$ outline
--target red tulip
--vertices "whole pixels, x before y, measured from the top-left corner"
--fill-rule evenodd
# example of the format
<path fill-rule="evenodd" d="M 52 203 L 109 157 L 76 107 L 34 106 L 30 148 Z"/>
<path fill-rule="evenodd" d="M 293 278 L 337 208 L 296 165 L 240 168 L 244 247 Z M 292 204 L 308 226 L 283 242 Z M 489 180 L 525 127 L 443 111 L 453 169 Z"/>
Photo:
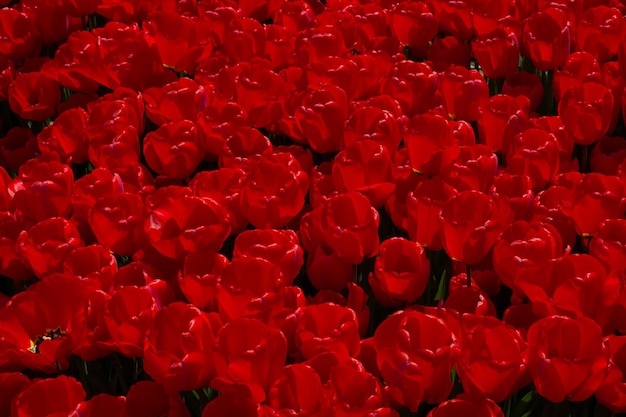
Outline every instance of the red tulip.
<path fill-rule="evenodd" d="M 389 95 L 398 101 L 404 113 L 409 117 L 426 112 L 434 107 L 434 100 L 437 90 L 439 82 L 439 76 L 427 64 L 406 60 L 397 62 L 392 66 L 390 74 L 383 88 L 383 92 Z M 412 3 L 406 3 L 420 5 L 427 8 L 425 4 L 420 2 Z"/>
<path fill-rule="evenodd" d="M 514 220 L 527 220 L 530 215 L 530 211 L 534 197 L 532 189 L 532 183 L 529 177 L 525 175 L 512 175 L 504 171 L 500 171 L 495 178 L 490 193 L 506 203 L 513 212 L 513 216 Z"/>
<path fill-rule="evenodd" d="M 390 55 L 383 53 L 381 54 L 377 53 L 367 52 L 360 55 L 353 56 L 352 60 L 357 63 L 359 70 L 358 88 L 355 94 L 355 98 L 373 97 L 382 94 L 382 84 L 386 79 L 388 72 L 391 68 L 392 63 Z"/>
<path fill-rule="evenodd" d="M 593 256 L 602 262 L 608 272 L 626 269 L 626 219 L 610 219 L 603 222 L 589 243 L 589 254 Z"/>
<path fill-rule="evenodd" d="M 158 306 L 148 287 L 127 286 L 116 289 L 106 302 L 103 317 L 106 328 L 110 336 L 108 340 L 100 343 L 101 346 L 129 357 L 139 357 L 143 356 L 146 335 L 153 325 L 154 317 L 158 310 Z"/>
<path fill-rule="evenodd" d="M 73 250 L 65 259 L 63 269 L 64 273 L 80 277 L 84 280 L 97 285 L 107 293 L 112 286 L 114 274 L 118 271 L 118 265 L 114 255 L 102 246 L 97 244 L 84 247 L 80 247 Z"/>
<path fill-rule="evenodd" d="M 175 302 L 161 309 L 157 312 L 144 346 L 144 363 L 145 371 L 156 381 L 162 384 L 167 392 L 175 392 L 192 390 L 206 387 L 216 374 L 215 367 L 211 354 L 218 333 L 222 327 L 222 323 L 216 313 L 203 313 L 194 307 L 182 302 Z"/>
<path fill-rule="evenodd" d="M 314 5 L 310 5 L 304 1 L 296 1 L 289 3 L 282 3 L 274 15 L 274 21 L 278 24 L 285 27 L 294 34 L 312 25 L 314 12 L 313 9 Z"/>
<path fill-rule="evenodd" d="M 27 231 L 22 231 L 17 240 L 18 249 L 22 255 L 28 262 L 37 277 L 41 279 L 50 274 L 63 272 L 63 263 L 71 252 L 77 248 L 83 246 L 83 242 L 79 233 L 74 224 L 63 218 L 55 217 L 40 222 L 36 224 Z"/>
<path fill-rule="evenodd" d="M 197 116 L 207 107 L 209 98 L 205 88 L 199 85 L 190 78 L 183 77 L 176 81 L 161 87 L 155 87 L 147 89 L 143 94 L 145 102 L 146 113 L 149 120 L 159 126 L 163 125 L 170 122 L 178 122 L 182 120 L 188 120 L 195 121 Z"/>
<path fill-rule="evenodd" d="M 393 180 L 396 185 L 394 192 L 390 196 L 385 203 L 384 207 L 386 212 L 389 216 L 394 226 L 403 232 L 408 234 L 408 217 L 407 200 L 408 196 L 415 188 L 419 183 L 427 178 L 420 175 L 416 175 L 411 167 L 406 147 L 400 149 L 396 156 L 396 165 L 393 171 Z"/>
<path fill-rule="evenodd" d="M 441 174 L 442 179 L 453 186 L 459 191 L 476 190 L 474 191 L 487 192 L 490 188 L 496 174 L 498 162 L 498 158 L 486 145 L 477 144 L 475 145 L 459 147 L 459 152 L 456 158 L 451 161 L 448 165 L 442 167 Z"/>
<path fill-rule="evenodd" d="M 286 286 L 278 266 L 265 259 L 253 257 L 238 257 L 225 267 L 222 272 L 217 290 L 217 304 L 220 315 L 225 322 L 243 317 L 254 318 L 280 327 L 283 319 L 301 305 L 303 301 L 303 293 L 298 287 Z"/>
<path fill-rule="evenodd" d="M 331 303 L 324 304 L 312 305 L 302 308 L 296 313 L 298 319 L 295 337 L 296 346 L 303 357 L 309 359 L 323 352 L 336 352 L 356 357 L 360 349 L 357 314 L 351 309 Z"/>
<path fill-rule="evenodd" d="M 571 29 L 567 14 L 562 9 L 555 6 L 549 6 L 540 11 L 534 13 L 525 20 L 523 30 L 523 54 L 530 58 L 535 67 L 542 71 L 546 71 L 551 70 L 563 65 L 569 54 L 571 41 Z"/>
<path fill-rule="evenodd" d="M 331 249 L 323 243 L 318 244 L 308 253 L 306 267 L 306 273 L 312 285 L 318 290 L 331 290 L 337 292 L 341 292 L 354 277 L 354 266 L 352 263 L 342 259 Z"/>
<path fill-rule="evenodd" d="M 529 382 L 524 357 L 526 346 L 521 334 L 494 317 L 485 317 L 466 315 L 461 316 L 461 331 L 458 335 L 460 342 L 460 354 L 457 364 L 457 370 L 465 391 L 485 396 L 495 402 L 501 402 L 510 397 Z"/>
<path fill-rule="evenodd" d="M 239 129 L 243 127 L 246 119 L 246 114 L 239 104 L 231 102 L 227 103 L 218 101 L 210 104 L 198 114 L 195 120 L 198 128 L 198 134 L 203 142 L 206 152 L 203 159 L 210 160 L 217 160 L 221 153 L 228 138 L 236 133 Z"/>
<path fill-rule="evenodd" d="M 193 74 L 197 62 L 211 55 L 213 46 L 209 35 L 210 31 L 208 22 L 180 14 L 177 10 L 165 11 L 158 10 L 150 14 L 142 24 L 142 29 L 150 43 L 156 45 L 163 64 L 176 70 Z"/>
<path fill-rule="evenodd" d="M 499 0 L 488 0 L 477 4 L 472 4 L 473 11 L 472 15 L 472 19 L 475 35 L 480 36 L 489 33 L 499 28 L 519 25 L 519 22 L 515 21 L 511 22 L 512 18 L 516 12 L 512 6 Z"/>
<path fill-rule="evenodd" d="M 303 67 L 324 57 L 335 56 L 344 56 L 347 49 L 341 32 L 336 26 L 327 25 L 327 26 L 305 28 L 297 34 L 295 47 L 297 64 Z"/>
<path fill-rule="evenodd" d="M 563 96 L 570 88 L 575 87 L 584 82 L 594 82 L 602 84 L 601 70 L 597 60 L 594 56 L 589 53 L 583 52 L 576 52 L 569 55 L 565 63 L 561 69 L 556 69 L 553 74 L 553 90 L 554 96 L 557 101 L 561 101 Z"/>
<path fill-rule="evenodd" d="M 225 256 L 211 251 L 201 251 L 197 252 L 192 252 L 187 255 L 184 262 L 184 269 L 178 277 L 178 284 L 187 301 L 203 311 L 217 311 L 217 306 L 216 293 L 221 274 L 229 262 Z"/>
<path fill-rule="evenodd" d="M 229 168 L 238 168 L 248 173 L 259 160 L 264 156 L 270 156 L 273 152 L 273 148 L 270 140 L 256 129 L 244 125 L 231 135 L 225 142 L 223 147 L 220 151 L 218 160 L 220 168 L 224 167 Z"/>
<path fill-rule="evenodd" d="M 251 257 L 264 259 L 269 261 L 280 269 L 282 276 L 282 280 L 286 285 L 290 285 L 298 274 L 304 262 L 303 252 L 299 245 L 298 238 L 295 232 L 291 230 L 275 230 L 268 229 L 264 230 L 251 230 L 245 231 L 238 235 L 235 240 L 233 252 L 233 258 L 244 257 Z"/>
<path fill-rule="evenodd" d="M 236 102 L 242 107 L 247 114 L 247 122 L 250 126 L 259 128 L 266 127 L 275 122 L 281 119 L 284 113 L 284 97 L 286 93 L 287 86 L 283 78 L 271 70 L 271 65 L 265 60 L 260 61 L 252 60 L 249 64 L 245 63 L 239 64 L 233 68 L 237 70 L 237 74 L 233 78 L 235 89 Z M 225 47 L 228 48 L 228 42 Z"/>
<path fill-rule="evenodd" d="M 334 250 L 341 259 L 358 265 L 366 258 L 373 256 L 377 253 L 379 245 L 379 238 L 378 234 L 379 218 L 378 212 L 371 205 L 368 199 L 361 194 L 353 191 L 332 198 L 320 209 L 322 237 L 327 246 Z"/>
<path fill-rule="evenodd" d="M 558 116 L 543 116 L 532 120 L 537 128 L 544 130 L 553 134 L 557 140 L 560 158 L 560 172 L 577 171 L 579 170 L 577 160 L 572 160 L 572 155 L 575 145 L 574 138 L 569 134 L 564 125 L 562 119 Z M 567 168 L 572 167 L 571 170 Z"/>
<path fill-rule="evenodd" d="M 573 319 L 561 316 L 551 316 L 540 320 L 531 326 L 528 332 L 528 347 L 526 351 L 527 366 L 539 395 L 556 404 L 566 399 L 570 401 L 584 401 L 594 393 L 607 375 L 609 355 L 607 351 L 603 346 L 600 327 L 590 319 L 583 317 Z"/>
<path fill-rule="evenodd" d="M 113 396 L 106 394 L 97 394 L 90 399 L 82 402 L 77 406 L 75 411 L 70 416 L 78 415 L 86 417 L 124 417 L 125 415 L 126 398 L 121 396 Z"/>
<path fill-rule="evenodd" d="M 606 377 L 596 392 L 596 397 L 599 403 L 606 407 L 613 413 L 622 413 L 626 412 L 626 385 L 624 382 L 624 373 L 626 370 L 625 356 L 626 352 L 624 348 L 626 343 L 626 337 L 622 336 L 609 335 L 604 340 L 605 345 L 610 354 L 610 359 L 608 373 Z"/>
<path fill-rule="evenodd" d="M 392 409 L 388 408 L 384 408 L 387 404 L 387 397 L 384 393 L 382 385 L 380 381 L 370 373 L 366 372 L 362 364 L 357 361 L 351 361 L 338 364 L 330 370 L 330 379 L 329 384 L 332 388 L 336 396 L 334 407 L 334 414 L 338 416 L 347 416 L 353 413 L 372 413 L 383 416 L 385 412 L 389 413 L 393 413 Z"/>
<path fill-rule="evenodd" d="M 0 211 L 0 274 L 16 281 L 29 280 L 34 277 L 34 273 L 27 260 L 23 258 L 16 243 L 21 232 L 27 228 L 30 224 L 22 219 L 18 219 L 11 211 Z"/>
<path fill-rule="evenodd" d="M 223 40 L 223 45 L 226 53 L 234 62 L 245 63 L 249 62 L 255 57 L 260 57 L 264 55 L 265 35 L 262 24 L 255 19 L 247 17 L 240 17 L 238 13 L 236 17 L 230 20 L 225 28 Z M 264 88 L 269 86 L 265 85 Z"/>
<path fill-rule="evenodd" d="M 265 43 L 264 48 L 274 69 L 276 70 L 286 67 L 289 59 L 295 47 L 295 35 L 283 26 L 278 24 L 264 24 L 265 38 Z"/>
<path fill-rule="evenodd" d="M 222 393 L 217 397 L 209 402 L 203 410 L 202 417 L 227 417 L 233 415 L 233 414 L 242 417 L 258 417 L 259 413 L 258 409 L 259 405 L 256 401 L 243 394 L 232 392 L 227 393 Z"/>
<path fill-rule="evenodd" d="M 589 157 L 590 171 L 606 175 L 618 175 L 618 170 L 620 165 L 626 158 L 626 140 L 622 137 L 613 137 L 605 136 L 596 143 Z"/>
<path fill-rule="evenodd" d="M 4 394 L 0 401 L 0 415 L 7 416 L 11 416 L 11 404 L 14 398 L 31 382 L 29 378 L 20 372 L 7 372 L 5 373 L 0 373 L 0 388 Z"/>
<path fill-rule="evenodd" d="M 508 145 L 513 136 L 525 130 L 529 124 L 528 116 L 530 108 L 530 103 L 528 97 L 522 95 L 515 97 L 508 95 L 497 95 L 490 97 L 488 102 L 481 110 L 477 121 L 480 142 L 496 153 L 506 153 Z"/>
<path fill-rule="evenodd" d="M 155 131 L 148 133 L 144 139 L 143 146 L 144 155 L 149 166 L 158 173 L 176 179 L 182 179 L 191 176 L 203 158 L 204 154 L 203 144 L 200 140 L 197 133 L 197 128 L 193 122 L 186 120 L 164 124 Z"/>
<path fill-rule="evenodd" d="M 515 73 L 518 70 L 520 50 L 519 42 L 515 33 L 511 30 L 499 29 L 495 29 L 494 31 L 480 36 L 472 41 L 472 51 L 487 78 L 492 79 L 505 78 Z"/>
<path fill-rule="evenodd" d="M 472 417 L 503 417 L 504 413 L 495 402 L 481 395 L 475 394 L 463 393 L 451 400 L 446 401 L 440 404 L 427 415 L 427 417 L 451 417 L 461 415 Z"/>
<path fill-rule="evenodd" d="M 37 139 L 33 131 L 27 128 L 17 127 L 10 128 L 5 137 L 0 139 L 0 164 L 5 168 L 16 172 L 29 160 L 38 157 L 38 146 Z M 51 155 L 51 158 L 41 158 L 43 160 L 55 161 L 59 159 L 55 155 Z"/>
<path fill-rule="evenodd" d="M 412 48 L 419 49 L 428 46 L 428 43 L 433 40 L 438 30 L 438 25 L 431 10 L 426 2 L 414 2 L 404 1 L 395 5 L 391 11 L 391 29 L 393 33 L 398 39 L 401 44 L 406 45 Z"/>
<path fill-rule="evenodd" d="M 195 196 L 212 199 L 221 204 L 227 209 L 231 223 L 232 234 L 236 234 L 244 230 L 248 223 L 241 211 L 240 195 L 242 184 L 245 178 L 245 174 L 242 170 L 235 168 L 221 168 L 217 170 L 198 172 L 188 184 Z"/>
<path fill-rule="evenodd" d="M 116 289 L 125 286 L 135 286 L 140 287 L 153 284 L 163 279 L 163 271 L 159 271 L 155 266 L 141 260 L 131 262 L 121 267 L 114 276 L 114 285 Z"/>
<path fill-rule="evenodd" d="M 559 314 L 575 317 L 583 316 L 594 319 L 595 323 L 604 328 L 612 326 L 612 317 L 619 303 L 624 284 L 618 274 L 607 274 L 602 264 L 590 255 L 582 254 L 576 254 L 562 257 L 548 263 L 541 269 L 533 274 L 527 275 L 518 280 L 517 285 L 520 290 L 533 304 L 533 311 L 540 316 Z"/>
<path fill-rule="evenodd" d="M 393 112 L 388 109 L 383 108 L 379 103 L 370 103 L 366 102 L 363 106 L 356 106 L 346 121 L 344 129 L 342 148 L 345 149 L 351 144 L 355 142 L 368 139 L 385 146 L 391 155 L 395 154 L 402 140 L 402 135 L 401 131 L 402 125 L 402 119 L 397 117 Z"/>
<path fill-rule="evenodd" d="M 143 212 L 144 206 L 141 198 L 138 194 L 121 193 L 98 198 L 95 202 L 93 207 L 89 214 L 89 223 L 94 234 L 102 246 L 111 251 L 122 256 L 130 256 L 137 252 L 143 244 L 145 239 L 145 234 L 143 230 L 144 216 Z"/>
<path fill-rule="evenodd" d="M 62 161 L 70 161 L 77 164 L 83 163 L 87 161 L 88 139 L 85 132 L 88 115 L 82 108 L 76 108 L 65 111 L 58 116 L 52 125 L 45 128 L 37 137 L 38 144 L 40 151 L 44 154 L 57 154 Z"/>
<path fill-rule="evenodd" d="M 619 178 L 612 176 L 605 176 L 601 174 L 592 173 L 584 175 L 581 180 L 573 184 L 571 200 L 564 200 L 561 209 L 575 224 L 577 233 L 582 236 L 594 236 L 603 220 L 618 218 L 623 215 L 626 202 L 625 196 L 626 191 L 623 183 Z"/>
<path fill-rule="evenodd" d="M 577 26 L 575 34 L 577 47 L 596 56 L 599 61 L 606 61 L 610 60 L 616 56 L 618 51 L 619 46 L 626 34 L 626 22 L 624 21 L 622 12 L 618 8 L 600 4 L 595 7 L 590 7 L 586 9 L 582 17 L 582 20 Z"/>
<path fill-rule="evenodd" d="M 31 220 L 38 221 L 53 217 L 66 217 L 71 210 L 70 199 L 74 182 L 73 174 L 69 166 L 55 161 L 45 162 L 38 159 L 32 159 L 20 167 L 18 175 L 9 186 L 9 193 L 13 195 L 13 200 L 15 207 Z"/>
<path fill-rule="evenodd" d="M 275 153 L 261 158 L 244 181 L 241 193 L 241 203 L 242 213 L 247 217 L 251 224 L 258 228 L 280 228 L 285 226 L 301 211 L 304 205 L 304 200 L 309 187 L 309 181 L 307 173 L 303 171 L 295 157 L 290 153 Z"/>
<path fill-rule="evenodd" d="M 371 140 L 361 140 L 350 144 L 334 158 L 332 171 L 333 181 L 337 190 L 341 193 L 349 191 L 356 191 L 366 196 L 374 208 L 382 206 L 393 191 L 395 187 L 392 180 L 392 164 L 391 155 L 386 147 Z"/>
<path fill-rule="evenodd" d="M 197 4 L 197 14 L 202 20 L 209 23 L 210 32 L 210 36 L 215 45 L 222 45 L 224 41 L 225 32 L 232 20 L 240 17 L 240 10 L 236 6 L 219 4 L 219 7 L 216 7 L 216 3 L 201 3 Z"/>
<path fill-rule="evenodd" d="M 559 168 L 559 151 L 556 137 L 550 133 L 540 129 L 530 128 L 514 136 L 510 141 L 507 152 L 507 171 L 513 174 L 526 175 L 531 179 L 533 186 L 533 191 L 537 192 L 543 190 L 558 172 Z"/>
<path fill-rule="evenodd" d="M 480 262 L 496 241 L 504 226 L 499 218 L 498 208 L 492 197 L 476 191 L 464 191 L 453 197 L 446 203 L 439 217 L 442 227 L 443 247 L 452 259 L 471 265 Z M 472 206 L 472 210 L 465 209 Z"/>
<path fill-rule="evenodd" d="M 310 146 L 315 152 L 322 153 L 334 152 L 340 149 L 343 138 L 343 127 L 348 115 L 348 103 L 345 91 L 339 87 L 332 85 L 326 85 L 319 88 L 311 89 L 304 95 L 300 104 L 294 111 L 294 120 L 299 138 Z"/>
<path fill-rule="evenodd" d="M 95 134 L 93 127 L 88 131 L 89 139 L 88 157 L 90 161 L 96 168 L 101 167 L 117 172 L 123 169 L 134 168 L 138 166 L 139 162 L 139 136 L 134 126 L 128 125 L 117 124 L 108 126 L 105 129 L 99 128 Z"/>
<path fill-rule="evenodd" d="M 214 200 L 193 196 L 190 189 L 186 187 L 169 186 L 160 189 L 146 198 L 144 230 L 150 243 L 157 251 L 165 256 L 176 259 L 183 259 L 187 253 L 199 250 L 219 250 L 231 231 L 229 218 L 225 209 Z"/>
<path fill-rule="evenodd" d="M 572 194 L 569 188 L 565 186 L 552 186 L 547 189 L 537 194 L 532 204 L 530 216 L 531 220 L 537 220 L 545 223 L 549 223 L 557 229 L 562 238 L 564 247 L 574 247 L 576 240 L 576 232 L 574 222 L 562 212 L 563 201 L 571 201 Z"/>
<path fill-rule="evenodd" d="M 127 416 L 148 417 L 163 415 L 174 417 L 190 417 L 189 411 L 182 398 L 178 392 L 170 393 L 166 392 L 161 384 L 151 381 L 139 381 L 131 386 L 126 396 L 126 404 L 125 411 Z"/>
<path fill-rule="evenodd" d="M 397 403 L 415 412 L 421 402 L 438 403 L 445 400 L 451 392 L 452 386 L 450 374 L 456 352 L 454 336 L 445 323 L 437 317 L 412 310 L 398 312 L 385 319 L 378 327 L 374 335 L 374 345 L 377 353 L 376 360 L 378 367 L 389 389 L 389 395 Z"/>
<path fill-rule="evenodd" d="M 482 75 L 476 70 L 468 70 L 467 68 L 455 65 L 448 68 L 440 78 L 440 84 L 439 91 L 441 92 L 445 110 L 452 120 L 474 121 L 478 119 L 480 109 L 487 104 L 489 97 L 489 90 L 486 82 Z"/>
<path fill-rule="evenodd" d="M 314 369 L 307 365 L 303 364 L 295 364 L 284 367 L 282 374 L 273 383 L 268 394 L 266 404 L 278 412 L 287 415 L 296 413 L 297 414 L 307 416 L 315 416 L 328 406 L 325 399 L 325 393 L 320 378 Z"/>
<path fill-rule="evenodd" d="M 468 286 L 467 284 L 468 280 L 466 272 L 451 277 L 449 294 L 442 306 L 448 311 L 452 311 L 457 312 L 462 315 L 469 314 L 480 316 L 490 316 L 495 317 L 496 313 L 495 306 L 487 293 L 476 285 Z"/>
<path fill-rule="evenodd" d="M 4 101 L 8 101 L 8 91 L 9 87 L 15 78 L 16 76 L 16 71 L 14 63 L 10 60 L 4 55 L 0 60 L 0 100 Z"/>
<path fill-rule="evenodd" d="M 61 101 L 61 97 L 60 86 L 54 81 L 39 72 L 32 72 L 18 75 L 9 88 L 8 94 L 9 102 L 12 111 L 19 115 L 22 119 L 37 121 L 43 121 L 55 115 L 57 106 Z"/>
<path fill-rule="evenodd" d="M 424 293 L 430 277 L 430 266 L 424 248 L 406 239 L 396 237 L 383 241 L 380 247 L 379 256 L 375 259 L 374 272 L 369 275 L 369 282 L 376 299 L 384 306 L 388 307 L 408 305 L 416 300 Z"/>
<path fill-rule="evenodd" d="M 589 145 L 597 141 L 607 133 L 611 120 L 611 116 L 613 111 L 614 101 L 611 90 L 600 84 L 593 82 L 584 82 L 566 91 L 559 103 L 558 109 L 559 115 L 566 129 L 572 136 L 577 143 L 583 145 Z"/>
<path fill-rule="evenodd" d="M 30 369 L 47 373 L 56 373 L 69 367 L 69 361 L 81 330 L 88 325 L 83 321 L 87 289 L 80 278 L 59 274 L 50 274 L 42 281 L 30 286 L 28 290 L 15 295 L 8 306 L 0 310 L 3 339 L 0 343 L 4 346 L 0 350 L 0 366 L 1 370 Z"/>
<path fill-rule="evenodd" d="M 143 96 L 136 91 L 125 87 L 114 88 L 112 93 L 106 94 L 102 96 L 97 100 L 88 104 L 87 109 L 89 116 L 89 127 L 97 131 L 111 124 L 111 121 L 125 125 L 127 124 L 132 125 L 139 134 L 143 134 L 145 126 L 144 117 L 145 106 Z"/>
<path fill-rule="evenodd" d="M 427 179 L 421 183 L 407 196 L 408 228 L 408 233 L 412 240 L 423 246 L 434 251 L 443 249 L 442 234 L 442 230 L 439 221 L 439 217 L 445 205 L 449 199 L 458 194 L 455 188 L 439 179 Z"/>
<path fill-rule="evenodd" d="M 624 107 L 619 104 L 624 101 L 624 97 L 623 90 L 626 85 L 626 81 L 620 76 L 619 64 L 616 60 L 607 62 L 601 63 L 601 71 L 602 83 L 612 91 L 614 101 L 613 112 L 611 116 L 611 121 L 609 127 L 608 132 L 614 132 L 619 118 L 620 110 Z"/>
<path fill-rule="evenodd" d="M 444 166 L 448 165 L 460 155 L 459 147 L 465 145 L 472 145 L 475 141 L 474 135 L 468 123 L 463 121 L 457 122 L 451 122 L 443 116 L 436 114 L 415 115 L 410 121 L 405 137 L 406 146 L 411 167 L 418 173 L 430 176 L 438 174 Z"/>
<path fill-rule="evenodd" d="M 167 84 L 176 78 L 174 72 L 167 72 L 163 67 L 159 54 L 158 49 L 151 46 L 148 39 L 136 23 L 126 25 L 118 20 L 109 22 L 102 28 L 98 28 L 93 31 L 98 37 L 99 52 L 101 56 L 103 71 L 106 76 L 102 83 L 112 89 L 122 86 L 141 91 L 153 86 Z M 97 12 L 104 16 L 111 16 L 99 7 Z M 140 21 L 146 18 L 146 14 L 138 19 Z M 130 10 L 134 9 L 131 5 Z"/>
<path fill-rule="evenodd" d="M 462 1 L 451 3 L 440 0 L 435 0 L 431 2 L 435 17 L 441 31 L 451 34 L 461 40 L 468 40 L 473 34 L 473 29 L 471 16 L 472 12 L 471 2 Z"/>
<path fill-rule="evenodd" d="M 42 40 L 36 29 L 34 19 L 14 8 L 10 7 L 2 7 L 0 14 L 0 30 L 3 34 L 3 39 L 0 45 L 0 53 L 13 61 L 20 63 L 25 59 L 38 55 Z"/>
<path fill-rule="evenodd" d="M 73 189 L 71 200 L 71 204 L 73 208 L 73 215 L 81 220 L 85 220 L 89 217 L 89 212 L 99 198 L 104 196 L 120 194 L 124 191 L 124 186 L 121 178 L 117 175 L 113 174 L 108 170 L 104 168 L 96 168 L 96 169 L 77 180 Z"/>
<path fill-rule="evenodd" d="M 537 221 L 529 223 L 525 221 L 516 221 L 507 227 L 502 233 L 493 250 L 493 262 L 495 270 L 504 284 L 511 288 L 515 288 L 515 282 L 526 274 L 531 275 L 538 272 L 548 261 L 561 257 L 564 252 L 563 243 L 560 235 L 556 229 L 549 224 L 543 224 Z"/>
<path fill-rule="evenodd" d="M 280 330 L 270 327 L 255 319 L 238 319 L 227 324 L 219 331 L 213 355 L 213 359 L 218 376 L 211 381 L 211 387 L 223 393 L 232 393 L 237 392 L 257 402 L 264 401 L 272 383 L 277 380 L 281 373 L 286 359 L 287 345 L 285 337 Z"/>
<path fill-rule="evenodd" d="M 63 375 L 54 378 L 40 379 L 27 386 L 22 392 L 15 397 L 11 407 L 11 416 L 20 417 L 41 417 L 53 415 L 68 415 L 72 413 L 79 404 L 86 397 L 86 393 L 80 382 L 73 378 Z"/>
<path fill-rule="evenodd" d="M 360 70 L 359 66 L 352 57 L 340 57 L 328 56 L 309 64 L 304 70 L 306 79 L 308 86 L 314 90 L 323 90 L 330 89 L 331 91 L 338 87 L 345 95 L 348 101 L 345 105 L 352 101 L 358 93 L 359 87 Z M 340 104 L 345 104 L 341 100 Z M 342 93 L 336 92 L 341 95 Z"/>
<path fill-rule="evenodd" d="M 95 92 L 98 88 L 100 82 L 106 82 L 106 74 L 102 67 L 102 60 L 97 47 L 98 37 L 91 32 L 83 30 L 70 33 L 65 42 L 60 45 L 57 50 L 53 59 L 46 62 L 42 65 L 41 72 L 46 76 L 54 80 L 65 87 L 78 92 L 89 93 Z"/>

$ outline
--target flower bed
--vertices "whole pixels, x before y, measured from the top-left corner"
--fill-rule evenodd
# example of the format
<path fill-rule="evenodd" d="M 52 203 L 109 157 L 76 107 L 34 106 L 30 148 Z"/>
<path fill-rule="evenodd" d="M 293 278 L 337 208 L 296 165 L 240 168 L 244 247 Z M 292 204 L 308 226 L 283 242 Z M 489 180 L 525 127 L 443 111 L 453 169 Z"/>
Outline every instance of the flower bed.
<path fill-rule="evenodd" d="M 0 0 L 0 303 L 0 417 L 369 416 L 608 416 L 626 412 L 626 3 L 622 1 L 501 1 L 201 0 Z"/>

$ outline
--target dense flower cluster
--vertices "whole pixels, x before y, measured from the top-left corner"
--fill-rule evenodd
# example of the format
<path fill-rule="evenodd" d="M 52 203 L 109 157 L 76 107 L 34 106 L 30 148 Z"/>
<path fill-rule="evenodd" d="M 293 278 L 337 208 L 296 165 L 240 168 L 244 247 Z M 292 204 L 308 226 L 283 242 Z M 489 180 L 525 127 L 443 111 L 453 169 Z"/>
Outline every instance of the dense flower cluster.
<path fill-rule="evenodd" d="M 626 3 L 622 0 L 325 0 L 0 0 L 0 417 L 188 417 L 339 417 L 591 415 L 626 412 Z"/>

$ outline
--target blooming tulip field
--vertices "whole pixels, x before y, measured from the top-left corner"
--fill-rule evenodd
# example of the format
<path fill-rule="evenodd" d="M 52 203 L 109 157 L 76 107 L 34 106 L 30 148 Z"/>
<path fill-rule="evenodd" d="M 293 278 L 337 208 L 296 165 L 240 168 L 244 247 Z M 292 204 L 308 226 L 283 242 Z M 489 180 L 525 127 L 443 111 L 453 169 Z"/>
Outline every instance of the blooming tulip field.
<path fill-rule="evenodd" d="M 0 0 L 0 417 L 610 417 L 626 413 L 626 0 Z"/>

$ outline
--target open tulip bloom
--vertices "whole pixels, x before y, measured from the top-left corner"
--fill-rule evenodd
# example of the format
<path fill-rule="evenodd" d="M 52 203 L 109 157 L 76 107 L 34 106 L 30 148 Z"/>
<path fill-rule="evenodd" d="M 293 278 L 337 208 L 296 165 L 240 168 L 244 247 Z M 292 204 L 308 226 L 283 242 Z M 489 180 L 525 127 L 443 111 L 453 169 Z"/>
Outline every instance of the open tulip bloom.
<path fill-rule="evenodd" d="M 0 417 L 402 417 L 626 416 L 626 1 L 432 0 L 0 0 Z"/>

